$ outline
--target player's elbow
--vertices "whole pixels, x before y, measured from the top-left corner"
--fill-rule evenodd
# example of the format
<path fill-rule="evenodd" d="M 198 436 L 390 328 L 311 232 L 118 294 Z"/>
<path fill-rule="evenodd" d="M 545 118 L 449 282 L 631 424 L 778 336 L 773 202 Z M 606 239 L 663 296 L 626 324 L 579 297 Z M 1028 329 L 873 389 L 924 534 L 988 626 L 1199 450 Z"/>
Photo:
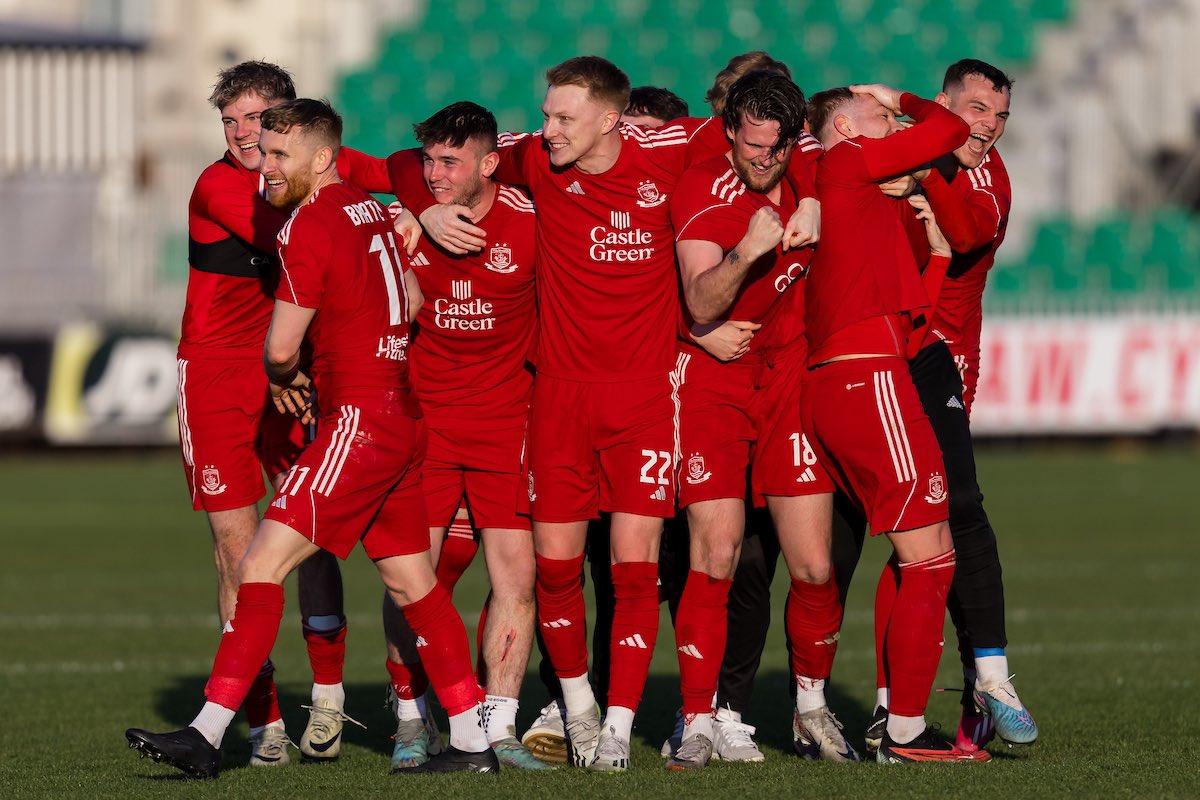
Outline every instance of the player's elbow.
<path fill-rule="evenodd" d="M 282 343 L 268 339 L 266 344 L 264 358 L 268 368 L 275 371 L 282 371 L 288 369 L 294 364 L 297 353 L 295 349 Z"/>

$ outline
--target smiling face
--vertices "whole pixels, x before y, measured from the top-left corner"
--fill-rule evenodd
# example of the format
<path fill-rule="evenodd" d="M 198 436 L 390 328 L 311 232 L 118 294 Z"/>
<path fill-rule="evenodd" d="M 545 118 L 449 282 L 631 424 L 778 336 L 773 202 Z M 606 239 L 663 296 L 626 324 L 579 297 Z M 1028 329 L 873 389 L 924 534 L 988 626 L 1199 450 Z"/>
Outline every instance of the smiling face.
<path fill-rule="evenodd" d="M 227 147 L 241 165 L 248 170 L 257 171 L 261 163 L 261 155 L 258 147 L 261 128 L 260 118 L 262 112 L 282 101 L 268 102 L 255 92 L 247 92 L 220 109 Z"/>
<path fill-rule="evenodd" d="M 603 135 L 611 131 L 619 118 L 620 112 L 593 98 L 586 87 L 568 84 L 549 86 L 542 106 L 543 122 L 543 139 L 549 150 L 550 160 L 555 167 L 564 168 L 592 154 L 599 144 Z"/>
<path fill-rule="evenodd" d="M 953 152 L 963 168 L 972 169 L 979 166 L 988 152 L 1002 136 L 1009 116 L 1010 94 L 1006 87 L 996 91 L 990 79 L 980 75 L 965 75 L 960 86 L 952 87 L 948 93 L 941 93 L 936 98 L 939 103 L 958 115 L 971 126 L 971 134 L 965 143 Z"/>
<path fill-rule="evenodd" d="M 494 170 L 499 159 L 494 152 L 488 152 L 479 142 L 469 140 L 460 147 L 452 147 L 444 143 L 436 143 L 424 147 L 422 153 L 424 178 L 436 201 L 441 204 L 456 204 L 473 207 L 481 200 L 486 180 Z"/>
<path fill-rule="evenodd" d="M 727 130 L 727 135 L 732 144 L 730 158 L 736 173 L 751 190 L 762 193 L 769 192 L 776 187 L 786 171 L 794 143 L 789 141 L 778 147 L 780 124 L 773 120 L 761 120 L 747 113 L 736 130 Z"/>
<path fill-rule="evenodd" d="M 288 208 L 300 204 L 311 195 L 317 180 L 321 151 L 329 148 L 318 147 L 305 135 L 302 128 L 294 125 L 286 134 L 262 129 L 259 141 L 261 160 L 260 169 L 267 183 L 267 200 L 274 208 Z"/>

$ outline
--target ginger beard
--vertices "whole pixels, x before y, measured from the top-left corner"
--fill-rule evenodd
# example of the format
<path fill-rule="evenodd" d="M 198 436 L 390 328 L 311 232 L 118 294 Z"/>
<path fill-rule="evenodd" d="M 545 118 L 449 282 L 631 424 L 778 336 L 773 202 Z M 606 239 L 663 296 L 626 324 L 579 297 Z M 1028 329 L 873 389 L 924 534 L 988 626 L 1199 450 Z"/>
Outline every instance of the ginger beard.
<path fill-rule="evenodd" d="M 301 129 L 295 127 L 285 133 L 263 129 L 260 136 L 260 148 L 263 153 L 262 172 L 267 185 L 267 201 L 275 208 L 288 208 L 298 205 L 310 195 L 316 182 L 316 175 L 314 162 L 317 149 L 308 142 Z"/>

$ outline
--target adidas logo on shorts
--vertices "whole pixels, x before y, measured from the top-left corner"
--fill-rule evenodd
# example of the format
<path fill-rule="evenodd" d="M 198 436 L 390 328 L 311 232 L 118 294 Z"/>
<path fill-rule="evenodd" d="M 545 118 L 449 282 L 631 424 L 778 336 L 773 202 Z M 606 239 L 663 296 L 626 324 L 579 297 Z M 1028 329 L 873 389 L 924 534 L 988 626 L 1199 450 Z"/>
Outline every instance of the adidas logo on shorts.
<path fill-rule="evenodd" d="M 633 647 L 639 649 L 648 649 L 647 645 L 640 634 L 634 634 L 634 635 L 620 640 L 618 643 L 621 646 Z"/>
<path fill-rule="evenodd" d="M 663 501 L 667 501 L 667 494 L 665 487 L 659 486 L 655 492 L 650 495 L 650 499 L 654 500 Z"/>
<path fill-rule="evenodd" d="M 962 401 L 956 396 L 951 396 L 947 402 L 946 405 L 947 408 L 953 408 L 961 410 L 965 410 Z"/>
<path fill-rule="evenodd" d="M 805 468 L 805 469 L 796 480 L 796 482 L 813 482 L 817 480 L 815 474 L 811 468 Z"/>
<path fill-rule="evenodd" d="M 428 646 L 428 643 L 423 637 L 419 636 L 416 639 L 415 645 L 417 648 L 426 647 Z"/>

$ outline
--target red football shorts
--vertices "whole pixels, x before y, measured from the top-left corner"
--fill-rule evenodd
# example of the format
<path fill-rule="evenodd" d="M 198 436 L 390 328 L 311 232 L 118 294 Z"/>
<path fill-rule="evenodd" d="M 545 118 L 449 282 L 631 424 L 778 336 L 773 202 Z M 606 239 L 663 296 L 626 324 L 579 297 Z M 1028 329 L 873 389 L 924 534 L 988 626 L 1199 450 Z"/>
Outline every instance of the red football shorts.
<path fill-rule="evenodd" d="M 746 359 L 723 363 L 703 353 L 681 348 L 675 373 L 678 377 L 680 448 L 679 505 L 684 508 L 693 503 L 726 498 L 745 499 L 747 491 L 747 471 L 757 432 L 749 412 L 755 393 L 756 360 Z"/>
<path fill-rule="evenodd" d="M 783 353 L 770 355 L 758 360 L 761 364 L 756 381 L 757 389 L 750 412 L 758 432 L 758 442 L 752 453 L 751 485 L 755 506 L 764 506 L 766 496 L 796 497 L 832 493 L 835 485 L 826 468 L 826 463 L 812 445 L 801 418 L 801 394 L 806 372 L 806 347 L 794 347 Z"/>
<path fill-rule="evenodd" d="M 425 423 L 393 409 L 379 410 L 347 403 L 324 412 L 315 440 L 300 455 L 263 517 L 278 521 L 307 537 L 316 545 L 345 560 L 360 539 L 368 556 L 373 559 L 423 552 L 431 546 L 420 475 L 426 440 Z"/>
<path fill-rule="evenodd" d="M 427 451 L 422 476 L 428 519 L 434 527 L 449 526 L 465 496 L 474 528 L 531 530 L 531 521 L 527 514 L 518 513 L 518 509 L 526 507 L 526 479 L 523 475 L 521 461 L 526 429 L 526 416 L 523 412 L 518 425 L 493 429 L 459 426 L 447 421 L 430 422 Z"/>
<path fill-rule="evenodd" d="M 181 449 L 187 482 L 194 509 L 212 512 L 252 506 L 265 495 L 263 471 L 270 477 L 283 473 L 291 466 L 304 448 L 305 430 L 296 418 L 278 412 L 269 397 L 267 378 L 261 362 L 209 362 L 178 359 L 178 417 Z"/>
<path fill-rule="evenodd" d="M 660 517 L 673 517 L 675 503 L 674 464 L 677 398 L 668 375 L 618 383 L 579 382 L 540 375 L 535 378 L 530 421 L 528 491 L 534 520 L 548 522 L 573 522 L 595 518 L 600 510 Z"/>
<path fill-rule="evenodd" d="M 872 535 L 916 529 L 944 521 L 948 518 L 948 494 L 941 452 L 902 358 L 891 357 L 847 360 L 829 363 L 810 371 L 801 396 L 804 425 L 817 456 L 824 463 L 839 486 L 864 506 Z"/>

